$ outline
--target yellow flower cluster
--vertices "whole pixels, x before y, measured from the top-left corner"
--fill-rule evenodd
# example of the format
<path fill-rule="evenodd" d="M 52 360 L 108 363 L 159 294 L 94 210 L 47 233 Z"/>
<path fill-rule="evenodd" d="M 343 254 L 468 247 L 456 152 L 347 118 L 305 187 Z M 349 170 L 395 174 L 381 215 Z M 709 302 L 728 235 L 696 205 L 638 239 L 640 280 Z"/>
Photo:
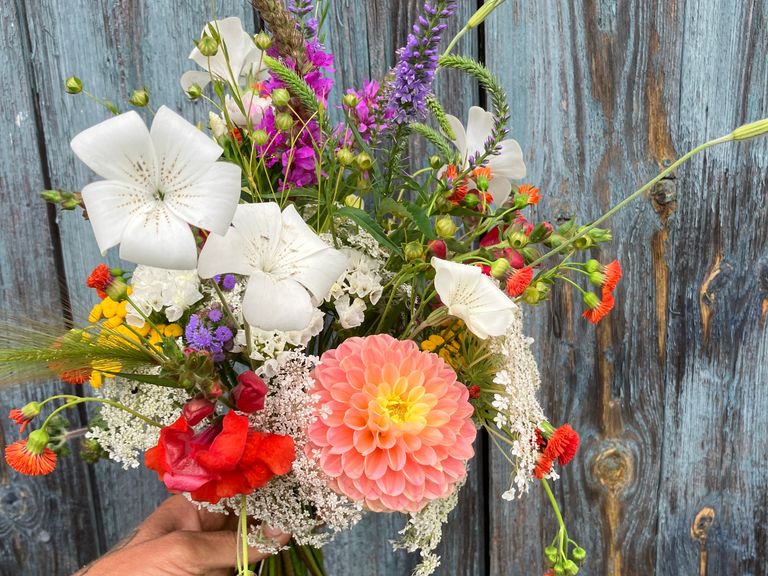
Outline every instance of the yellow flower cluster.
<path fill-rule="evenodd" d="M 463 332 L 458 330 L 458 326 L 454 324 L 445 328 L 438 334 L 433 334 L 427 339 L 421 342 L 421 349 L 425 351 L 436 353 L 455 370 L 459 370 L 461 359 L 460 351 L 464 336 Z"/>
<path fill-rule="evenodd" d="M 164 336 L 175 338 L 183 335 L 183 328 L 177 323 L 151 325 L 145 322 L 142 327 L 133 327 L 126 324 L 127 308 L 129 304 L 127 300 L 117 302 L 107 296 L 91 309 L 88 319 L 89 323 L 94 324 L 99 323 L 107 332 L 101 334 L 99 338 L 110 339 L 114 343 L 116 334 L 128 341 L 148 343 L 152 347 L 159 349 Z M 114 377 L 109 372 L 119 372 L 122 366 L 116 361 L 101 361 L 92 365 L 91 385 L 97 388 L 101 386 L 104 377 Z"/>

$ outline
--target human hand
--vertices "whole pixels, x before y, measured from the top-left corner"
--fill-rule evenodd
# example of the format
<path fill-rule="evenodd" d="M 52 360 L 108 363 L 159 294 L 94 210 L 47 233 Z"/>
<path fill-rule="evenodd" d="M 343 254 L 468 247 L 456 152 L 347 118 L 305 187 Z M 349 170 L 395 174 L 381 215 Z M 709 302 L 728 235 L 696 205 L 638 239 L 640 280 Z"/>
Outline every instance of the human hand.
<path fill-rule="evenodd" d="M 227 576 L 232 574 L 239 545 L 236 529 L 238 518 L 233 515 L 218 514 L 199 509 L 182 496 L 176 495 L 165 501 L 127 538 L 105 555 L 77 572 L 72 576 L 185 576 L 189 575 L 212 576 Z M 290 536 L 265 528 L 264 534 L 284 545 Z M 248 561 L 252 564 L 268 556 L 250 548 Z"/>

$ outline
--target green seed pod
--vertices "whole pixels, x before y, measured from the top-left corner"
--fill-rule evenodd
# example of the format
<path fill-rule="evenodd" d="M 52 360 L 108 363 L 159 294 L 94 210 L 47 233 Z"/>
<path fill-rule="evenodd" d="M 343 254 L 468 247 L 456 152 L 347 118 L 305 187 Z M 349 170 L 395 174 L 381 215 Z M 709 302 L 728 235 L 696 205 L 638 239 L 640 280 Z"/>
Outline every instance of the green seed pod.
<path fill-rule="evenodd" d="M 412 241 L 407 244 L 404 248 L 404 254 L 407 261 L 411 261 L 423 258 L 425 252 L 425 248 L 420 242 L 416 241 Z"/>
<path fill-rule="evenodd" d="M 444 163 L 440 157 L 440 156 L 436 155 L 432 155 L 429 159 L 429 164 L 432 169 L 437 170 L 442 167 Z"/>
<path fill-rule="evenodd" d="M 574 548 L 572 552 L 572 556 L 575 561 L 580 562 L 584 561 L 586 557 L 586 551 L 582 548 L 578 546 Z"/>
<path fill-rule="evenodd" d="M 273 90 L 271 94 L 272 104 L 276 107 L 280 108 L 285 106 L 289 103 L 291 98 L 290 93 L 287 89 L 283 88 L 278 88 Z"/>
<path fill-rule="evenodd" d="M 354 108 L 359 102 L 357 95 L 353 93 L 346 93 L 342 98 L 343 103 L 346 107 L 350 108 Z"/>
<path fill-rule="evenodd" d="M 345 147 L 340 149 L 336 153 L 336 157 L 340 164 L 344 166 L 350 165 L 355 160 L 355 156 L 350 149 Z"/>
<path fill-rule="evenodd" d="M 595 259 L 589 259 L 585 264 L 585 271 L 590 274 L 597 271 L 602 267 L 599 261 Z"/>
<path fill-rule="evenodd" d="M 529 242 L 529 238 L 525 233 L 521 231 L 511 233 L 508 240 L 511 247 L 517 250 L 524 248 Z"/>
<path fill-rule="evenodd" d="M 262 31 L 257 34 L 253 38 L 256 45 L 260 50 L 265 51 L 271 48 L 273 42 L 271 38 L 266 32 Z"/>
<path fill-rule="evenodd" d="M 454 222 L 452 217 L 446 215 L 437 218 L 435 222 L 435 230 L 438 236 L 442 238 L 453 238 L 457 232 L 458 228 Z"/>
<path fill-rule="evenodd" d="M 269 134 L 264 130 L 260 129 L 256 130 L 252 133 L 252 138 L 255 145 L 262 146 L 266 145 L 269 141 Z"/>
<path fill-rule="evenodd" d="M 79 94 L 83 89 L 83 83 L 77 76 L 72 76 L 66 79 L 65 86 L 65 91 L 70 94 Z"/>
<path fill-rule="evenodd" d="M 192 100 L 196 100 L 202 96 L 202 88 L 197 84 L 193 84 L 189 86 L 186 92 L 188 97 Z"/>
<path fill-rule="evenodd" d="M 149 101 L 149 96 L 148 92 L 145 88 L 138 90 L 134 90 L 130 96 L 129 101 L 133 106 L 140 107 L 144 107 L 148 105 Z"/>
<path fill-rule="evenodd" d="M 366 152 L 360 152 L 355 159 L 356 164 L 360 170 L 367 171 L 371 169 L 373 165 L 373 160 Z"/>
<path fill-rule="evenodd" d="M 212 57 L 216 55 L 218 51 L 219 45 L 217 41 L 212 37 L 206 34 L 203 38 L 196 42 L 197 48 L 202 55 L 206 57 Z"/>
<path fill-rule="evenodd" d="M 275 126 L 281 131 L 285 132 L 290 130 L 294 126 L 294 121 L 290 114 L 284 113 L 278 113 L 275 118 Z"/>
<path fill-rule="evenodd" d="M 364 209 L 364 203 L 363 199 L 359 196 L 355 194 L 347 194 L 344 199 L 344 205 L 348 207 L 360 209 Z"/>

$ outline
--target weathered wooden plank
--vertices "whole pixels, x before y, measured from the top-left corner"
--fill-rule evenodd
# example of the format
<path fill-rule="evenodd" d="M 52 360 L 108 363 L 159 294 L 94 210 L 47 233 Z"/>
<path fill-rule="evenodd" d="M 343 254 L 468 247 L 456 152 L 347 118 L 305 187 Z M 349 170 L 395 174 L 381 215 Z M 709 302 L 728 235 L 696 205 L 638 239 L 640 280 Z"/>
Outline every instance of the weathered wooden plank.
<path fill-rule="evenodd" d="M 24 3 L 6 2 L 0 5 L 0 19 L 3 23 L 0 47 L 4 56 L 0 62 L 0 88 L 5 98 L 0 110 L 0 133 L 3 137 L 4 151 L 0 156 L 0 193 L 3 208 L 0 213 L 0 317 L 6 322 L 13 319 L 28 318 L 64 325 L 50 225 L 46 207 L 36 194 L 44 188 L 44 165 L 36 140 L 40 136 L 36 123 L 35 98 L 36 88 L 28 70 L 29 45 L 24 17 Z M 84 466 L 76 457 L 61 461 L 55 473 L 44 478 L 25 477 L 12 471 L 0 458 L 0 574 L 65 574 L 95 554 L 98 543 L 95 515 L 90 503 L 91 483 Z M 60 391 L 60 383 L 30 384 L 0 389 L 0 451 L 19 438 L 18 427 L 6 418 L 9 410 Z M 74 427 L 81 424 L 76 411 L 69 417 Z"/>
<path fill-rule="evenodd" d="M 116 0 L 82 3 L 74 3 L 64 0 L 51 0 L 27 5 L 34 52 L 33 69 L 39 86 L 48 166 L 55 186 L 77 190 L 95 177 L 70 151 L 69 142 L 75 134 L 109 116 L 108 112 L 84 96 L 72 97 L 62 93 L 63 82 L 71 73 L 80 76 L 91 93 L 117 102 L 123 112 L 131 108 L 126 101 L 132 90 L 144 86 L 150 90 L 152 107 L 156 108 L 163 104 L 183 113 L 191 122 L 208 116 L 205 108 L 188 102 L 178 82 L 182 73 L 194 66 L 187 58 L 194 40 L 211 17 L 210 4 L 206 2 L 136 2 Z M 126 472 L 112 462 L 102 462 L 95 467 L 96 492 L 91 505 L 103 524 L 105 546 L 109 547 L 147 515 L 167 494 L 155 475 L 143 469 Z M 94 302 L 94 295 L 83 285 L 88 272 L 102 260 L 89 225 L 76 213 L 64 212 L 60 216 L 66 275 L 71 296 L 77 310 L 83 311 Z M 228 0 L 216 2 L 219 15 L 239 15 L 247 28 L 253 27 L 253 13 L 247 1 Z M 114 249 L 106 260 L 114 265 L 119 263 Z"/>
<path fill-rule="evenodd" d="M 754 269 L 765 252 L 765 215 L 747 214 L 765 187 L 765 143 L 745 152 L 751 163 L 738 159 L 746 150 L 713 152 L 669 180 L 610 224 L 620 236 L 602 256 L 618 256 L 625 268 L 617 309 L 595 333 L 577 318 L 581 305 L 569 292 L 559 292 L 548 307 L 530 314 L 529 331 L 537 339 L 544 384 L 541 400 L 555 422 L 572 421 L 582 434 L 584 446 L 555 491 L 566 504 L 572 536 L 590 547 L 587 574 L 692 574 L 699 568 L 699 543 L 691 538 L 691 526 L 699 510 L 710 504 L 726 517 L 726 532 L 713 531 L 706 544 L 711 550 L 716 541 L 723 560 L 709 559 L 711 573 L 736 574 L 765 565 L 765 532 L 751 512 L 764 504 L 765 482 L 739 454 L 759 454 L 766 425 L 765 401 L 757 388 L 766 375 L 748 361 L 765 357 L 765 331 L 759 316 L 766 289 L 754 280 Z M 750 54 L 765 54 L 764 3 L 745 3 L 734 11 L 730 3 L 580 2 L 571 4 L 511 2 L 490 23 L 486 53 L 492 68 L 510 74 L 505 80 L 513 101 L 513 132 L 526 150 L 532 181 L 540 183 L 548 198 L 539 215 L 592 218 L 697 142 L 724 133 L 744 119 L 766 115 L 764 58 L 750 76 Z M 540 496 L 491 513 L 491 574 L 503 574 L 544 569 L 536 548 L 519 546 L 536 533 L 544 541 L 553 536 L 556 524 Z M 730 268 L 717 310 L 725 307 L 725 294 L 739 296 L 728 300 L 728 312 L 714 313 L 709 295 L 717 254 L 730 255 Z M 496 497 L 506 483 L 507 468 L 499 457 L 494 458 L 490 498 Z M 718 341 L 702 345 L 700 307 Z M 732 453 L 730 470 L 712 464 Z M 740 347 L 729 345 L 738 334 Z"/>
<path fill-rule="evenodd" d="M 678 207 L 668 241 L 669 265 L 672 279 L 669 294 L 666 406 L 660 483 L 658 564 L 660 574 L 763 574 L 768 564 L 768 481 L 759 463 L 768 450 L 768 398 L 764 390 L 768 377 L 768 333 L 764 324 L 768 307 L 768 213 L 765 208 L 768 179 L 768 142 L 764 139 L 748 145 L 728 145 L 699 158 L 679 174 Z M 699 141 L 729 132 L 735 125 L 768 116 L 768 33 L 768 1 L 735 2 L 695 0 L 681 6 L 685 25 L 680 73 L 681 77 L 679 124 L 675 142 L 681 152 Z"/>
<path fill-rule="evenodd" d="M 405 44 L 406 38 L 423 5 L 420 0 L 377 0 L 369 2 L 350 0 L 333 0 L 327 23 L 327 41 L 335 56 L 336 87 L 330 98 L 331 106 L 338 105 L 340 96 L 350 87 L 360 88 L 365 80 L 382 78 L 396 62 L 396 49 Z M 384 575 L 409 573 L 418 560 L 418 556 L 392 552 L 389 542 L 405 524 L 405 517 L 393 514 L 370 516 L 348 533 L 342 534 L 326 551 L 328 569 L 336 576 L 356 575 L 360 573 L 360 558 L 365 557 L 365 573 Z M 452 515 L 444 531 L 444 540 L 438 551 L 442 557 L 441 575 L 485 574 L 484 487 L 483 453 L 480 447 L 478 457 L 471 464 L 469 481 L 462 491 L 459 505 Z M 441 72 L 437 78 L 436 89 L 448 112 L 464 119 L 470 105 L 477 103 L 477 90 L 472 80 L 458 74 Z M 474 2 L 460 2 L 457 12 L 445 33 L 446 43 L 463 25 L 474 10 Z M 414 140 L 410 149 L 413 165 L 423 167 L 428 161 L 423 141 Z M 473 32 L 459 43 L 457 52 L 477 56 L 477 36 Z"/>

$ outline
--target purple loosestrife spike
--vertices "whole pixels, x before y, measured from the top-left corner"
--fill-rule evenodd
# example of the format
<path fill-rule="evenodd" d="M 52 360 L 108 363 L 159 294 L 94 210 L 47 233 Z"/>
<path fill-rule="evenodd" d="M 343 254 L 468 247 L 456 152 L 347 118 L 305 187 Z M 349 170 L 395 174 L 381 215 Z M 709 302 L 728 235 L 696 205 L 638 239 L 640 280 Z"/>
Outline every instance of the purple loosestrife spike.
<path fill-rule="evenodd" d="M 455 3 L 447 0 L 427 1 L 423 9 L 428 17 L 421 15 L 408 37 L 406 46 L 399 50 L 399 60 L 394 70 L 394 79 L 392 83 L 390 103 L 388 107 L 391 111 L 393 123 L 403 125 L 426 115 L 426 98 L 431 92 L 431 87 L 438 61 L 437 47 L 441 39 L 441 34 L 446 26 L 441 20 L 452 15 L 455 10 Z"/>

